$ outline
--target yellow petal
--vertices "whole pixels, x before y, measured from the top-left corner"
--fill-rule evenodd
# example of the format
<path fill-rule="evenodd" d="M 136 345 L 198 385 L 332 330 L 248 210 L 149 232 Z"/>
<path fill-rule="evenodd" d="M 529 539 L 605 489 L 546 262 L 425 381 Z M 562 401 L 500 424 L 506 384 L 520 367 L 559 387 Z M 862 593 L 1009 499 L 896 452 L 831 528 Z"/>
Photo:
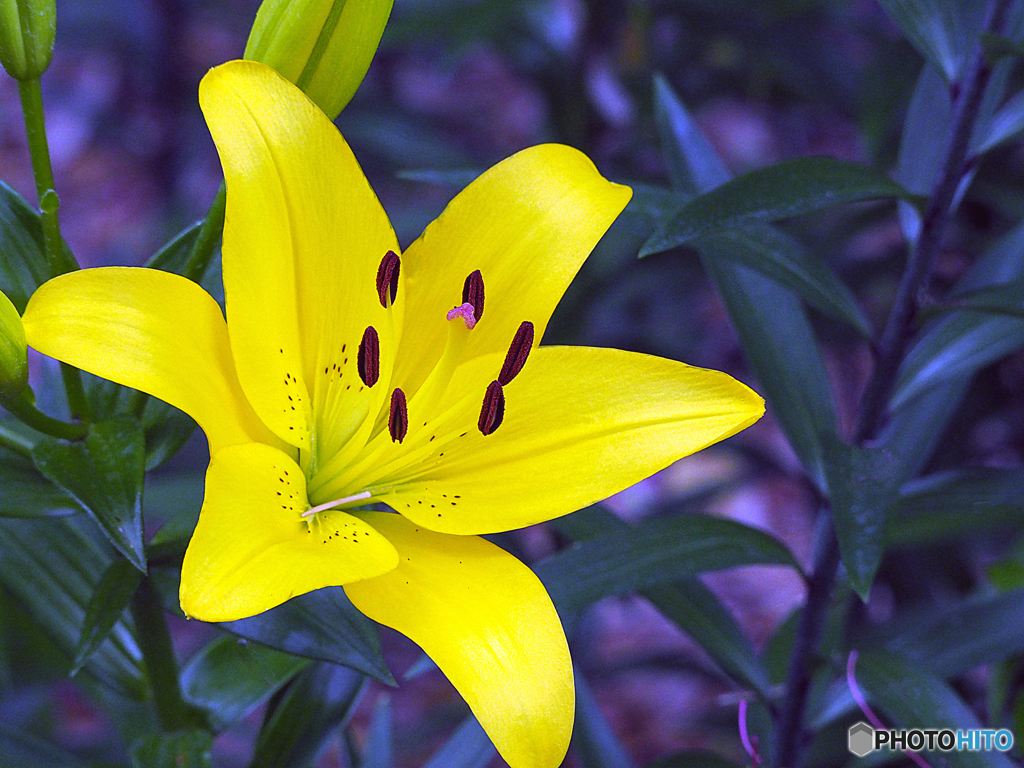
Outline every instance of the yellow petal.
<path fill-rule="evenodd" d="M 422 647 L 463 696 L 505 760 L 515 768 L 555 768 L 567 751 L 574 715 L 574 689 L 570 657 L 560 621 L 542 584 L 527 566 L 482 538 L 453 536 L 429 532 L 392 513 L 366 513 L 364 518 L 392 542 L 400 554 L 398 568 L 380 577 L 345 586 L 346 592 L 358 609 L 376 621 L 400 631 Z"/>
<path fill-rule="evenodd" d="M 398 555 L 389 541 L 366 522 L 342 511 L 332 510 L 307 519 L 301 515 L 307 508 L 304 473 L 289 456 L 264 444 L 231 446 L 213 455 L 207 472 L 205 501 L 182 565 L 180 601 L 186 615 L 206 621 L 229 621 L 255 615 L 294 597 L 325 586 L 335 586 L 384 574 L 398 564 Z"/>
<path fill-rule="evenodd" d="M 396 373 L 396 384 L 410 393 L 420 384 L 444 350 L 446 332 L 445 312 L 461 303 L 464 280 L 474 270 L 480 269 L 485 287 L 485 312 L 471 335 L 463 359 L 491 352 L 506 351 L 522 320 L 533 322 L 538 343 L 555 307 L 585 259 L 630 199 L 631 189 L 606 181 L 586 156 L 567 146 L 549 144 L 528 148 L 489 169 L 462 192 L 407 250 L 403 262 L 408 292 L 406 319 Z"/>
<path fill-rule="evenodd" d="M 223 249 L 223 270 L 230 337 L 242 386 L 258 414 L 281 439 L 306 449 L 316 414 L 334 413 L 317 426 L 317 438 L 332 443 L 323 453 L 332 455 L 371 410 L 374 417 L 383 395 L 362 388 L 356 369 L 356 351 L 367 325 L 376 327 L 381 340 L 383 391 L 395 352 L 390 327 L 396 322 L 377 300 L 376 271 L 386 251 L 399 249 L 388 219 L 344 140 L 323 113 L 301 92 L 266 65 L 237 61 L 213 69 L 200 84 L 200 101 L 223 165 L 228 192 Z"/>
<path fill-rule="evenodd" d="M 175 406 L 194 417 L 208 437 L 211 453 L 229 445 L 257 441 L 277 443 L 273 436 L 259 420 L 242 393 L 232 361 L 224 318 L 217 303 L 198 285 L 182 277 L 150 269 L 112 267 L 78 271 L 57 277 L 41 286 L 31 298 L 23 318 L 27 342 L 38 351 L 99 376 L 148 393 Z"/>
<path fill-rule="evenodd" d="M 543 347 L 534 350 L 521 373 L 505 387 L 505 418 L 496 431 L 485 437 L 476 426 L 487 382 L 496 377 L 503 359 L 497 355 L 477 359 L 462 367 L 447 398 L 452 402 L 463 396 L 467 401 L 461 420 L 454 420 L 456 437 L 437 436 L 438 452 L 419 466 L 406 469 L 402 477 L 394 477 L 395 490 L 383 500 L 406 517 L 434 530 L 460 534 L 495 532 L 517 528 L 563 515 L 605 498 L 649 476 L 677 460 L 740 431 L 756 421 L 765 411 L 761 397 L 726 374 L 652 356 L 611 349 Z"/>

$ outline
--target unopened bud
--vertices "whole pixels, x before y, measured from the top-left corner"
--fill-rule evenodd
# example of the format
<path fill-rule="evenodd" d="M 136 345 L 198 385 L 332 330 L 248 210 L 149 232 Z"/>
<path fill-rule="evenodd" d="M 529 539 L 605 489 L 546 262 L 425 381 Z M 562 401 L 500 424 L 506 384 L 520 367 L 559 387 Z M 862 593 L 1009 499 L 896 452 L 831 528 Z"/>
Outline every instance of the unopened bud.
<path fill-rule="evenodd" d="M 52 57 L 55 33 L 55 0 L 0 0 L 0 63 L 11 76 L 19 80 L 31 80 L 39 77 L 48 67 Z"/>
<path fill-rule="evenodd" d="M 0 292 L 0 398 L 14 397 L 26 387 L 28 373 L 26 336 L 19 313 L 8 297 Z"/>
<path fill-rule="evenodd" d="M 365 75 L 379 43 L 393 4 L 392 0 L 264 0 L 257 14 L 244 54 L 245 58 L 267 64 L 298 86 L 333 120 L 352 97 Z"/>

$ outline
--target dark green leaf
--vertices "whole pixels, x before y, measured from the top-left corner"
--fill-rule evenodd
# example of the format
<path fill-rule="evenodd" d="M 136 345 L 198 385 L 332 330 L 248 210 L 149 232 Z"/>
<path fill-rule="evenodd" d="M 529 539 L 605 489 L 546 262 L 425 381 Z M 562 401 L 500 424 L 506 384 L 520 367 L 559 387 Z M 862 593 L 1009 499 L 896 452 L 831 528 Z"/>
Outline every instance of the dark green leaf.
<path fill-rule="evenodd" d="M 86 764 L 73 755 L 64 751 L 57 747 L 11 726 L 0 722 L 0 752 L 4 765 L 20 768 L 85 768 Z"/>
<path fill-rule="evenodd" d="M 753 647 L 733 617 L 712 592 L 695 577 L 678 579 L 670 584 L 648 587 L 640 592 L 666 617 L 690 635 L 728 675 L 768 698 L 770 685 L 766 671 L 758 659 Z M 593 539 L 605 535 L 628 535 L 630 526 L 600 506 L 595 506 L 552 521 L 552 525 L 562 533 L 577 541 Z"/>
<path fill-rule="evenodd" d="M 210 733 L 200 730 L 190 730 L 173 733 L 154 734 L 143 737 L 133 744 L 131 752 L 132 768 L 213 768 L 211 752 L 213 738 Z"/>
<path fill-rule="evenodd" d="M 103 545 L 88 534 L 96 527 L 83 517 L 34 519 L 30 520 L 0 519 L 0 538 L 5 543 L 0 549 L 0 580 L 34 616 L 39 626 L 56 644 L 70 661 L 74 656 L 89 603 L 103 574 L 113 559 Z M 141 655 L 132 634 L 130 620 L 123 618 L 115 626 L 109 637 L 88 660 L 84 669 L 115 691 L 139 698 L 144 696 L 145 685 L 141 665 Z"/>
<path fill-rule="evenodd" d="M 392 768 L 394 761 L 392 715 L 389 696 L 381 696 L 375 707 L 366 741 L 366 746 L 362 753 L 358 762 L 358 768 Z"/>
<path fill-rule="evenodd" d="M 772 563 L 798 567 L 785 546 L 767 534 L 730 520 L 697 514 L 688 515 L 651 519 L 632 528 L 628 533 L 610 535 L 576 545 L 538 564 L 535 569 L 560 611 L 580 609 L 604 597 L 668 582 L 702 572 L 756 563 Z"/>
<path fill-rule="evenodd" d="M 881 5 L 922 56 L 940 71 L 948 84 L 957 81 L 965 64 L 970 42 L 963 15 L 954 4 L 941 0 L 879 0 Z"/>
<path fill-rule="evenodd" d="M 317 662 L 301 672 L 284 691 L 260 732 L 256 742 L 255 755 L 248 768 L 273 768 L 311 764 L 327 738 L 338 729 L 344 728 L 358 704 L 366 679 L 363 675 L 349 668 Z"/>
<path fill-rule="evenodd" d="M 74 655 L 71 675 L 75 674 L 109 636 L 129 605 L 132 597 L 143 575 L 129 561 L 119 558 L 112 563 L 103 574 L 88 604 L 79 642 Z"/>
<path fill-rule="evenodd" d="M 371 676 L 388 685 L 394 685 L 394 679 L 381 657 L 379 637 L 372 623 L 351 604 L 341 587 L 321 589 L 292 599 L 282 605 L 253 617 L 220 625 L 233 633 L 294 655 L 342 664 Z"/>
<path fill-rule="evenodd" d="M 42 229 L 39 214 L 14 190 L 0 180 L 0 242 L 4 243 L 0 250 L 0 290 L 8 296 L 19 312 L 23 312 L 31 295 L 50 275 L 44 247 Z"/>
<path fill-rule="evenodd" d="M 82 511 L 82 507 L 70 496 L 52 483 L 38 471 L 32 461 L 16 453 L 0 448 L 0 485 L 3 489 L 0 499 L 0 517 L 32 517 L 69 515 Z"/>
<path fill-rule="evenodd" d="M 968 379 L 981 369 L 1024 346 L 1024 318 L 994 315 L 983 312 L 963 311 L 942 319 L 910 350 L 901 367 L 892 400 L 895 408 L 918 397 L 924 392 L 940 383 L 956 379 Z"/>
<path fill-rule="evenodd" d="M 496 754 L 496 750 L 486 733 L 475 718 L 470 714 L 443 746 L 439 748 L 423 766 L 423 768 L 485 768 L 492 760 Z"/>
<path fill-rule="evenodd" d="M 658 253 L 718 231 L 748 224 L 789 218 L 845 203 L 876 199 L 909 197 L 909 192 L 870 167 L 825 157 L 809 157 L 789 160 L 745 174 L 687 202 L 651 236 L 641 249 L 640 257 Z"/>
<path fill-rule="evenodd" d="M 571 743 L 585 768 L 634 768 L 634 764 L 615 735 L 607 719 L 602 712 L 582 674 L 577 670 L 575 674 L 576 700 L 576 714 Z"/>
<path fill-rule="evenodd" d="M 191 658 L 181 674 L 181 684 L 186 700 L 206 710 L 213 731 L 218 732 L 238 721 L 257 706 L 265 701 L 311 662 L 308 660 L 229 636 L 221 636 L 208 644 Z"/>
<path fill-rule="evenodd" d="M 980 724 L 975 715 L 946 683 L 891 655 L 878 652 L 865 652 L 860 655 L 856 668 L 857 681 L 871 702 L 881 709 L 892 721 L 887 723 L 890 727 L 952 729 L 979 729 Z M 1010 768 L 1011 762 L 999 752 L 930 752 L 929 762 L 933 765 L 957 768 Z"/>
<path fill-rule="evenodd" d="M 981 534 L 999 526 L 1021 526 L 1024 522 L 1024 470 L 1015 469 L 978 468 L 942 473 L 921 479 L 904 488 L 894 515 L 890 520 L 887 538 L 890 544 L 917 544 L 923 542 Z"/>
<path fill-rule="evenodd" d="M 982 153 L 994 148 L 1016 137 L 1024 128 L 1024 91 L 1016 94 L 997 110 L 991 119 L 983 139 L 980 140 L 977 152 Z"/>
<path fill-rule="evenodd" d="M 1012 592 L 974 597 L 951 605 L 921 611 L 912 615 L 895 619 L 882 629 L 872 634 L 865 642 L 897 656 L 924 671 L 946 678 L 957 676 L 981 665 L 996 662 L 1024 652 L 1024 589 Z"/>
<path fill-rule="evenodd" d="M 142 572 L 146 570 L 142 516 L 142 491 L 145 467 L 145 446 L 142 432 L 136 420 L 124 417 L 91 425 L 84 441 L 71 442 L 48 437 L 41 438 L 33 450 L 33 459 L 41 472 L 80 503 L 94 519 L 116 548 Z"/>
<path fill-rule="evenodd" d="M 884 552 L 888 515 L 896 502 L 900 479 L 895 473 L 898 465 L 882 450 L 852 446 L 836 441 L 829 445 L 826 473 L 834 523 L 843 563 L 855 591 L 866 601 L 876 572 Z"/>
<path fill-rule="evenodd" d="M 815 257 L 799 241 L 778 229 L 767 225 L 752 224 L 715 233 L 705 244 L 698 239 L 697 247 L 710 258 L 728 258 L 743 266 L 761 273 L 794 292 L 799 297 L 825 314 L 850 326 L 867 339 L 872 336 L 872 329 L 852 293 L 830 266 Z"/>
<path fill-rule="evenodd" d="M 198 235 L 202 225 L 202 221 L 197 221 L 181 231 L 163 246 L 146 261 L 145 267 L 180 274 L 187 264 L 190 251 Z"/>
<path fill-rule="evenodd" d="M 729 181 L 730 176 L 723 163 L 694 122 L 680 100 L 663 76 L 659 74 L 654 76 L 654 111 L 660 142 L 673 188 L 681 192 L 693 195 L 712 189 Z"/>
<path fill-rule="evenodd" d="M 1024 318 L 1024 280 L 1018 280 L 1011 283 L 978 290 L 961 295 L 954 303 L 930 305 L 921 310 L 921 317 L 926 319 L 939 313 L 947 313 L 966 310 L 991 314 L 1012 316 L 1018 318 Z"/>
<path fill-rule="evenodd" d="M 702 750 L 689 750 L 684 752 L 679 752 L 660 759 L 647 765 L 646 768 L 743 768 L 739 764 L 714 753 Z"/>
<path fill-rule="evenodd" d="M 824 436 L 836 435 L 836 420 L 831 391 L 822 359 L 805 312 L 792 293 L 766 277 L 715 255 L 715 240 L 709 237 L 702 240 L 701 255 L 706 270 L 718 289 L 747 358 L 757 376 L 759 387 L 808 474 L 820 487 L 824 487 Z"/>
<path fill-rule="evenodd" d="M 733 259 L 718 258 L 714 241 L 706 239 L 707 248 L 699 248 L 705 269 L 717 288 L 749 361 L 758 377 L 769 404 L 811 478 L 821 487 L 824 481 L 822 435 L 835 435 L 835 414 L 825 369 L 804 310 L 792 293 L 762 275 L 741 266 Z M 685 140 L 669 136 L 665 152 L 675 152 L 677 162 L 683 162 L 696 189 L 681 191 L 697 193 L 718 193 L 727 178 L 723 163 L 707 159 L 715 153 L 698 131 L 683 106 L 676 100 L 673 107 L 675 121 L 685 121 Z"/>

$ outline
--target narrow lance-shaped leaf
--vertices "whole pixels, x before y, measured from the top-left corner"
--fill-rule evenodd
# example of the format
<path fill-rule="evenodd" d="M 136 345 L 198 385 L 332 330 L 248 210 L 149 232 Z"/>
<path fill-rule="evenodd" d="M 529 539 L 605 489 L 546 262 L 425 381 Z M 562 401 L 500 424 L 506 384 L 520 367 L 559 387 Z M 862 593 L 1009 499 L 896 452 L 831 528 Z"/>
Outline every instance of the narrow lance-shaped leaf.
<path fill-rule="evenodd" d="M 486 733 L 475 718 L 470 714 L 449 738 L 431 757 L 422 768 L 486 768 L 497 754 L 496 750 Z"/>
<path fill-rule="evenodd" d="M 899 616 L 864 639 L 866 645 L 884 650 L 925 671 L 947 678 L 962 674 L 981 665 L 994 663 L 1024 652 L 1024 624 L 1019 620 L 1024 611 L 1024 589 L 1006 593 L 978 595 L 940 608 L 931 607 L 907 616 Z"/>
<path fill-rule="evenodd" d="M 0 241 L 4 244 L 0 251 L 0 290 L 10 298 L 19 311 L 23 312 L 30 296 L 49 276 L 49 267 L 46 259 L 39 213 L 8 185 L 0 181 Z"/>
<path fill-rule="evenodd" d="M 888 514 L 896 502 L 900 478 L 895 472 L 897 465 L 881 450 L 846 445 L 837 441 L 830 444 L 826 466 L 826 472 L 834 522 L 842 560 L 855 591 L 866 601 L 876 572 L 884 552 Z"/>
<path fill-rule="evenodd" d="M 841 204 L 866 200 L 909 197 L 909 193 L 900 186 L 870 167 L 825 157 L 810 157 L 789 160 L 745 174 L 687 202 L 656 231 L 641 248 L 640 255 L 644 256 L 661 252 L 719 230 L 754 222 L 767 222 L 793 217 Z"/>
<path fill-rule="evenodd" d="M 797 240 L 779 229 L 763 224 L 748 224 L 714 233 L 708 244 L 701 248 L 701 239 L 696 246 L 704 252 L 712 252 L 716 256 L 732 259 L 738 264 L 767 276 L 825 314 L 850 326 L 866 339 L 872 337 L 872 330 L 853 294 L 830 266 L 813 255 Z"/>
<path fill-rule="evenodd" d="M 277 607 L 253 617 L 226 623 L 220 626 L 235 634 L 294 655 L 341 664 L 373 677 L 384 684 L 393 685 L 394 680 L 381 656 L 379 637 L 373 624 L 351 604 L 341 587 L 322 589 L 296 597 Z"/>
<path fill-rule="evenodd" d="M 145 467 L 145 443 L 141 429 L 134 419 L 124 417 L 91 425 L 84 441 L 71 442 L 47 437 L 42 438 L 33 449 L 33 458 L 38 469 L 82 505 L 117 549 L 141 571 L 145 572 L 146 566 L 143 537 L 142 508 L 142 492 Z"/>
<path fill-rule="evenodd" d="M 181 674 L 182 691 L 187 701 L 204 709 L 208 714 L 211 727 L 218 732 L 238 721 L 260 704 L 268 699 L 295 675 L 310 664 L 309 660 L 280 652 L 260 645 L 224 635 L 209 643 L 191 658 Z"/>
<path fill-rule="evenodd" d="M 90 536 L 96 527 L 82 517 L 27 520 L 0 519 L 0 538 L 5 543 L 0 549 L 0 582 L 23 603 L 32 606 L 35 618 L 41 628 L 71 661 L 78 644 L 88 604 L 102 575 L 112 560 L 111 555 Z M 129 622 L 121 618 L 110 635 L 110 641 L 101 645 L 85 664 L 85 670 L 116 692 L 139 698 L 144 696 L 144 678 L 141 668 L 141 655 L 132 635 Z"/>
<path fill-rule="evenodd" d="M 694 514 L 668 518 L 651 519 L 632 528 L 627 534 L 611 535 L 577 545 L 538 564 L 535 569 L 560 611 L 582 608 L 604 597 L 669 581 L 701 572 L 755 563 L 772 563 L 798 567 L 787 548 L 767 534 L 733 521 L 704 515 Z"/>
<path fill-rule="evenodd" d="M 882 710 L 881 714 L 891 719 L 885 724 L 890 727 L 952 729 L 974 729 L 982 727 L 973 712 L 944 681 L 927 674 L 889 654 L 872 652 L 861 654 L 856 665 L 857 681 L 871 702 Z M 996 751 L 952 751 L 934 753 L 935 758 L 941 758 L 942 764 L 956 768 L 1009 768 L 1012 764 L 1004 755 Z"/>
<path fill-rule="evenodd" d="M 730 175 L 665 78 L 658 73 L 654 78 L 654 112 L 661 145 L 673 188 L 683 193 L 694 194 L 716 187 L 729 181 Z"/>
<path fill-rule="evenodd" d="M 0 495 L 0 517 L 36 517 L 69 515 L 82 511 L 82 507 L 72 497 L 52 483 L 38 471 L 32 462 L 19 454 L 0 448 L 0 487 L 3 491 Z"/>
<path fill-rule="evenodd" d="M 879 0 L 881 5 L 922 56 L 940 71 L 948 84 L 957 81 L 965 64 L 970 40 L 963 12 L 958 9 L 955 4 L 939 0 Z"/>
<path fill-rule="evenodd" d="M 75 674 L 109 636 L 129 605 L 132 597 L 143 575 L 129 561 L 119 558 L 112 563 L 104 573 L 88 604 L 79 642 L 74 656 L 71 674 Z"/>
<path fill-rule="evenodd" d="M 640 591 L 663 615 L 690 635 L 728 675 L 765 696 L 769 696 L 770 680 L 750 642 L 732 616 L 712 592 L 695 577 L 685 577 L 668 584 L 648 587 Z M 561 533 L 579 542 L 607 535 L 628 535 L 629 525 L 598 505 L 550 522 Z"/>
<path fill-rule="evenodd" d="M 375 706 L 366 741 L 366 746 L 362 753 L 358 762 L 357 768 L 391 768 L 394 764 L 394 753 L 392 717 L 392 710 L 389 696 L 381 696 Z"/>
<path fill-rule="evenodd" d="M 339 728 L 345 728 L 358 704 L 366 679 L 362 674 L 342 666 L 317 663 L 302 671 L 286 689 L 260 731 L 255 746 L 255 755 L 247 768 L 277 768 L 281 766 L 304 765 L 311 763 L 324 741 Z"/>
<path fill-rule="evenodd" d="M 704 266 L 721 296 L 744 351 L 759 379 L 769 405 L 812 479 L 822 488 L 824 483 L 822 435 L 835 435 L 835 414 L 825 369 L 806 315 L 792 293 L 769 279 L 740 265 L 744 255 L 723 256 L 721 252 L 743 246 L 737 243 L 719 242 L 709 235 L 698 244 Z M 677 99 L 674 108 L 676 118 L 685 128 L 684 140 L 672 135 L 662 137 L 666 153 L 675 153 L 678 162 L 685 163 L 697 188 L 683 192 L 708 193 L 722 189 L 727 176 L 722 163 L 709 161 L 707 156 L 716 153 L 701 135 Z M 748 261 L 757 259 L 756 255 L 750 254 Z"/>
<path fill-rule="evenodd" d="M 903 488 L 899 502 L 889 522 L 887 538 L 890 544 L 915 544 L 946 539 L 959 539 L 965 536 L 983 536 L 1000 526 L 1020 527 L 1024 522 L 1024 469 L 975 468 L 942 473 L 921 479 Z"/>

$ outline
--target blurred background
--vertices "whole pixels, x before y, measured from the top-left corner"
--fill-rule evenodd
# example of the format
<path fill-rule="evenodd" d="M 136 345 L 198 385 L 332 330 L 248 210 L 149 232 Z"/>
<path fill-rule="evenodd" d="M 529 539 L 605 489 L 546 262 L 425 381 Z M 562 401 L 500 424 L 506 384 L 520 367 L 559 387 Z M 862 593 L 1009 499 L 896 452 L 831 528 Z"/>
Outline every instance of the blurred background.
<path fill-rule="evenodd" d="M 652 190 L 669 186 L 652 110 L 652 79 L 660 72 L 673 87 L 732 171 L 739 173 L 795 156 L 824 155 L 893 168 L 900 126 L 922 60 L 872 0 L 398 0 L 368 77 L 337 121 L 390 215 L 403 247 L 410 243 L 462 185 L 481 170 L 524 147 L 552 140 L 586 151 L 605 176 L 634 186 L 638 195 L 589 260 L 556 314 L 544 342 L 616 346 L 727 371 L 756 388 L 733 334 L 695 254 L 682 248 L 638 261 L 636 251 L 651 231 Z M 83 266 L 141 263 L 168 238 L 204 214 L 221 180 L 219 165 L 197 104 L 197 83 L 209 67 L 240 56 L 259 2 L 246 0 L 58 0 L 58 42 L 43 87 L 64 235 Z M 626 751 L 641 765 L 682 748 L 707 748 L 744 760 L 735 723 L 739 694 L 690 639 L 639 596 L 604 599 L 569 625 L 577 666 Z M 817 498 L 769 413 L 758 425 L 606 502 L 615 513 L 629 520 L 693 509 L 725 515 L 774 533 L 807 563 Z M 7 632 L 11 676 L 33 681 L 3 703 L 0 717 L 101 761 L 120 754 L 118 729 L 67 680 L 43 638 L 24 628 Z M 787 226 L 840 272 L 878 325 L 889 307 L 906 249 L 891 202 L 846 206 Z M 1024 357 L 1019 352 L 983 372 L 930 465 L 1020 466 L 1024 429 Z M 402 637 L 385 631 L 386 657 L 402 685 L 394 691 L 375 684 L 353 721 L 357 739 L 365 733 L 379 697 L 391 696 L 399 766 L 420 765 L 467 713 L 463 702 L 436 669 L 400 680 L 422 654 Z M 880 620 L 926 596 L 967 593 L 1000 550 L 997 541 L 981 537 L 939 551 L 898 550 L 886 560 L 866 612 Z M 937 285 L 949 285 L 969 265 L 976 242 L 988 242 L 1024 213 L 1024 155 L 1013 146 L 986 160 L 937 265 Z M 749 567 L 703 577 L 760 648 L 803 600 L 802 581 L 787 568 Z M 846 429 L 872 361 L 869 347 L 843 326 L 813 315 Z M 30 200 L 35 199 L 15 81 L 0 76 L 0 176 Z M 167 487 L 198 506 L 206 457 L 201 434 L 161 474 L 186 481 Z M 258 712 L 217 739 L 217 765 L 244 765 L 261 716 Z M 533 562 L 566 542 L 550 525 L 518 533 L 511 545 Z M 175 645 L 184 660 L 210 636 L 201 624 L 175 622 Z M 348 765 L 339 741 L 320 757 L 319 766 Z"/>

